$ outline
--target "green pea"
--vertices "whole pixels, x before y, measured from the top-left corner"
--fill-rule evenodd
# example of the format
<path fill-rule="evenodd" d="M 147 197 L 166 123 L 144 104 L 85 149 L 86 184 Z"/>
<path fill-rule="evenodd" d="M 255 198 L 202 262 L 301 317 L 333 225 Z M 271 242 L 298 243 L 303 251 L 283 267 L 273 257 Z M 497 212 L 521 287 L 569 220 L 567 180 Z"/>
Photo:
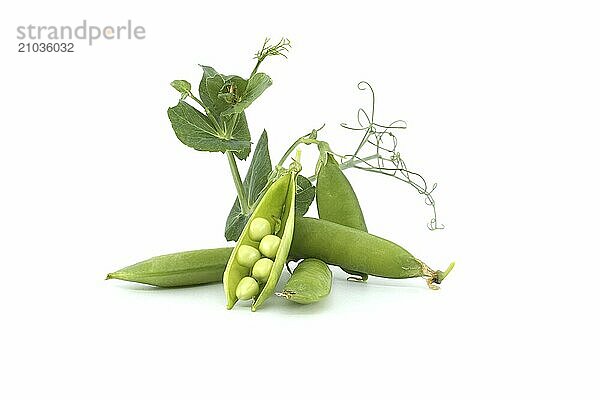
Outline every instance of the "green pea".
<path fill-rule="evenodd" d="M 269 276 L 273 266 L 273 261 L 268 258 L 262 258 L 257 261 L 254 265 L 252 269 L 252 277 L 258 281 L 258 282 L 262 283 L 266 282 Z"/>
<path fill-rule="evenodd" d="M 117 279 L 163 287 L 178 287 L 217 282 L 221 281 L 225 267 L 233 249 L 232 247 L 190 251 L 157 256 L 108 274 L 106 279 Z"/>
<path fill-rule="evenodd" d="M 281 242 L 281 240 L 278 236 L 272 235 L 266 235 L 260 242 L 259 247 L 260 253 L 269 258 L 275 258 Z"/>
<path fill-rule="evenodd" d="M 272 228 L 270 222 L 265 218 L 259 217 L 251 221 L 248 232 L 250 239 L 254 241 L 259 242 L 266 236 L 272 233 Z"/>
<path fill-rule="evenodd" d="M 323 261 L 316 259 L 305 259 L 295 269 L 280 295 L 292 301 L 302 304 L 308 304 L 316 302 L 327 296 L 330 293 L 332 284 L 332 274 L 330 269 Z"/>
<path fill-rule="evenodd" d="M 243 300 L 248 300 L 252 298 L 258 294 L 259 290 L 259 286 L 257 282 L 254 278 L 250 277 L 245 277 L 240 280 L 237 286 L 235 292 L 238 299 Z"/>
<path fill-rule="evenodd" d="M 350 183 L 340 168 L 339 165 L 331 153 L 327 153 L 326 162 L 322 162 L 317 175 L 316 194 L 316 199 L 319 218 L 357 229 L 367 232 L 367 228 L 362 211 L 357 197 Z M 360 272 L 342 268 L 347 273 L 351 275 L 360 277 L 360 280 L 365 281 L 368 279 L 368 275 Z"/>
<path fill-rule="evenodd" d="M 436 288 L 435 284 L 439 284 L 453 268 L 454 262 L 444 271 L 434 271 L 427 266 L 402 247 L 388 240 L 376 236 L 363 231 L 320 219 L 301 217 L 296 220 L 294 232 L 294 240 L 290 249 L 290 259 L 297 259 L 309 257 L 320 259 L 328 264 L 335 265 L 370 275 L 398 279 L 424 276 L 431 288 Z"/>
<path fill-rule="evenodd" d="M 287 258 L 293 235 L 295 218 L 296 177 L 301 168 L 297 162 L 293 162 L 289 170 L 285 171 L 268 187 L 263 196 L 255 208 L 250 219 L 251 222 L 258 218 L 263 218 L 269 221 L 279 221 L 280 228 L 278 228 L 277 246 L 270 246 L 266 251 L 273 260 L 273 265 L 266 281 L 259 286 L 259 292 L 254 297 L 254 302 L 252 306 L 252 311 L 256 311 L 274 292 Z M 249 233 L 250 224 L 246 224 L 228 262 L 223 277 L 224 288 L 227 301 L 227 308 L 231 309 L 240 297 L 236 295 L 236 289 L 241 280 L 251 274 L 250 267 L 240 264 L 237 255 L 244 246 L 256 245 L 256 241 L 251 240 Z M 260 241 L 262 242 L 271 235 L 267 235 Z M 274 253 L 271 251 L 274 247 L 278 247 Z M 267 239 L 266 243 L 273 239 Z"/>
<path fill-rule="evenodd" d="M 236 254 L 236 258 L 238 263 L 242 266 L 247 268 L 251 268 L 261 257 L 259 250 L 254 247 L 250 245 L 241 245 Z"/>

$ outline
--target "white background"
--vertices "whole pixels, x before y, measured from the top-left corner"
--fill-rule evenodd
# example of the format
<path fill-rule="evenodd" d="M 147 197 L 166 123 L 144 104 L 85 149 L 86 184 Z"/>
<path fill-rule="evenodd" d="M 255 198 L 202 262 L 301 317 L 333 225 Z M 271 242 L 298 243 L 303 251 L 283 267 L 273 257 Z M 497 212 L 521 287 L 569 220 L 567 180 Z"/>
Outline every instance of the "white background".
<path fill-rule="evenodd" d="M 302 2 L 290 7 L 281 2 L 163 2 L 159 5 L 106 0 L 92 5 L 81 2 L 20 1 L 1 13 L 1 58 L 0 232 L 1 264 L 0 397 L 7 399 L 80 398 L 368 398 L 597 398 L 598 333 L 597 324 L 598 241 L 597 138 L 599 133 L 598 14 L 587 1 L 435 2 Z M 429 291 L 422 280 L 395 281 L 372 278 L 365 285 L 345 281 L 345 274 L 336 272 L 332 296 L 318 305 L 299 307 L 274 297 L 256 314 L 243 305 L 226 312 L 221 285 L 169 290 L 103 280 L 106 273 L 157 254 L 226 245 L 221 232 L 235 193 L 224 155 L 195 152 L 178 142 L 165 112 L 179 98 L 168 82 L 186 78 L 196 85 L 202 75 L 197 64 L 208 64 L 225 73 L 248 75 L 253 65 L 252 56 L 266 36 L 284 36 L 294 43 L 288 60 L 272 59 L 263 66 L 275 83 L 247 112 L 254 141 L 263 128 L 269 130 L 271 155 L 277 160 L 293 139 L 326 122 L 322 138 L 341 150 L 351 150 L 357 138 L 339 129 L 339 122 L 353 122 L 357 107 L 369 105 L 368 96 L 356 89 L 356 82 L 367 79 L 376 89 L 378 121 L 407 120 L 409 128 L 400 135 L 400 149 L 409 166 L 440 186 L 435 191 L 442 231 L 427 231 L 430 210 L 409 186 L 355 170 L 348 174 L 362 202 L 370 231 L 399 243 L 437 269 L 456 259 L 456 267 L 438 292 Z M 17 54 L 17 25 L 79 25 L 84 18 L 95 25 L 119 25 L 130 19 L 146 28 L 147 38 L 141 41 L 99 41 L 92 46 L 77 42 L 74 54 Z M 312 171 L 315 149 L 304 149 L 305 171 Z"/>

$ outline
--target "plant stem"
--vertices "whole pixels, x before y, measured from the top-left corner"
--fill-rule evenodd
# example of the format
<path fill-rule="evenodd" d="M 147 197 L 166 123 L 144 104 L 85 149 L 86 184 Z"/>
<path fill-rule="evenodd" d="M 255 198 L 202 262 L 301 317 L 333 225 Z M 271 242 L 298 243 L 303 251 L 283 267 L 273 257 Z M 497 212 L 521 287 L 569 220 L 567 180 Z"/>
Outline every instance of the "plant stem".
<path fill-rule="evenodd" d="M 454 268 L 455 262 L 452 262 L 449 266 L 445 271 L 437 271 L 436 274 L 436 283 L 441 283 L 442 281 L 452 270 Z"/>
<path fill-rule="evenodd" d="M 364 158 L 358 158 L 354 157 L 347 161 L 340 164 L 340 169 L 343 170 L 354 167 L 362 162 L 365 162 L 379 157 L 378 156 L 377 154 L 374 154 Z"/>
<path fill-rule="evenodd" d="M 285 161 L 297 146 L 301 143 L 304 138 L 305 137 L 300 137 L 290 146 L 281 158 L 278 164 L 276 165 L 281 167 Z"/>
<path fill-rule="evenodd" d="M 360 159 L 356 158 L 353 158 L 347 161 L 340 164 L 339 166 L 341 170 L 349 169 L 354 167 L 362 162 L 365 162 L 374 159 L 378 157 L 376 154 L 374 154 Z M 313 176 L 308 177 L 309 181 L 313 183 L 315 182 L 317 177 L 316 175 L 311 175 Z"/>
<path fill-rule="evenodd" d="M 200 99 L 199 99 L 190 92 L 188 92 L 188 96 L 191 98 L 202 107 L 209 118 L 210 118 L 214 125 L 216 129 L 220 129 L 220 125 L 212 113 Z"/>
<path fill-rule="evenodd" d="M 315 139 L 311 139 L 305 136 L 301 136 L 303 137 L 298 138 L 288 149 L 282 157 L 277 165 L 277 166 L 281 167 L 297 146 L 301 144 L 317 144 L 321 142 L 321 141 Z"/>
<path fill-rule="evenodd" d="M 243 185 L 234 155 L 232 151 L 226 151 L 227 156 L 230 168 L 238 196 L 238 199 L 242 213 L 246 215 L 249 213 L 249 209 L 248 200 L 245 193 Z"/>
<path fill-rule="evenodd" d="M 231 119 L 231 124 L 229 129 L 225 129 L 229 131 L 230 132 L 226 133 L 226 137 L 228 140 L 232 138 L 231 137 L 234 128 L 237 123 L 238 117 L 239 114 L 234 114 L 232 118 Z"/>
<path fill-rule="evenodd" d="M 208 112 L 208 109 L 202 101 L 196 97 L 193 93 L 189 92 L 186 94 L 202 107 L 205 111 L 206 112 Z"/>
<path fill-rule="evenodd" d="M 263 60 L 261 59 L 259 59 L 256 64 L 250 75 L 250 77 L 254 76 L 256 73 L 259 67 Z"/>

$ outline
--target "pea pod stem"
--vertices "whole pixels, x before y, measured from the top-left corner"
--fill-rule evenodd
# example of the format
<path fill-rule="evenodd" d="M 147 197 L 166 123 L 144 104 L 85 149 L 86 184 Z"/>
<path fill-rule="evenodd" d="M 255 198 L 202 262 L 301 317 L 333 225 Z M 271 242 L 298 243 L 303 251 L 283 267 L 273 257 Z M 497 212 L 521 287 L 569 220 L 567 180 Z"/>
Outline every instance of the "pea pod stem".
<path fill-rule="evenodd" d="M 360 159 L 355 158 L 351 158 L 351 159 L 345 162 L 340 163 L 339 166 L 340 170 L 344 170 L 348 169 L 353 168 L 357 165 L 363 162 L 378 158 L 378 155 L 374 154 Z M 311 182 L 315 182 L 317 178 L 316 174 L 309 177 L 308 178 Z"/>
<path fill-rule="evenodd" d="M 451 263 L 448 268 L 444 271 L 436 271 L 436 278 L 435 283 L 436 283 L 440 284 L 452 270 L 454 268 L 455 262 L 451 262 Z"/>
<path fill-rule="evenodd" d="M 449 266 L 444 272 L 439 270 L 435 271 L 429 267 L 424 263 L 420 260 L 416 259 L 415 260 L 421 267 L 421 275 L 426 281 L 429 288 L 433 290 L 437 290 L 441 287 L 438 286 L 452 270 L 454 268 L 455 262 L 452 262 Z"/>
<path fill-rule="evenodd" d="M 289 157 L 296 148 L 301 144 L 307 144 L 305 145 L 315 144 L 328 143 L 323 141 L 311 138 L 312 133 L 303 136 L 297 139 L 287 150 L 281 158 L 277 166 L 281 167 Z M 353 156 L 350 160 L 340 163 L 339 167 L 342 170 L 352 168 L 361 163 L 375 159 L 379 157 L 377 154 L 375 154 L 359 159 Z M 317 175 L 313 175 L 307 178 L 313 183 L 316 181 Z"/>
<path fill-rule="evenodd" d="M 321 141 L 315 139 L 309 138 L 310 134 L 308 134 L 297 139 L 288 149 L 284 154 L 277 165 L 279 167 L 283 166 L 283 165 L 287 159 L 297 147 L 301 144 L 317 144 L 321 142 Z"/>
<path fill-rule="evenodd" d="M 351 159 L 345 162 L 341 162 L 339 166 L 341 170 L 352 168 L 360 163 L 374 159 L 378 158 L 378 154 L 375 154 L 359 159 L 353 156 Z"/>

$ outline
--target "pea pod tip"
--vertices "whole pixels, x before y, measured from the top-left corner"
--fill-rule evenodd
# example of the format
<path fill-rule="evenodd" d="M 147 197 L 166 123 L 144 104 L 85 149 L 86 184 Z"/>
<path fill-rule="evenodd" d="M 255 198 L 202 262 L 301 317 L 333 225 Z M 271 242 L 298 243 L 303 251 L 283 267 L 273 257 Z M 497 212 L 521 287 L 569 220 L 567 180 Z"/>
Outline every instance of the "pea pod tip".
<path fill-rule="evenodd" d="M 455 264 L 454 260 L 453 262 L 451 262 L 448 268 L 444 271 L 436 271 L 436 274 L 435 283 L 440 284 L 447 276 L 452 270 L 454 268 Z"/>

